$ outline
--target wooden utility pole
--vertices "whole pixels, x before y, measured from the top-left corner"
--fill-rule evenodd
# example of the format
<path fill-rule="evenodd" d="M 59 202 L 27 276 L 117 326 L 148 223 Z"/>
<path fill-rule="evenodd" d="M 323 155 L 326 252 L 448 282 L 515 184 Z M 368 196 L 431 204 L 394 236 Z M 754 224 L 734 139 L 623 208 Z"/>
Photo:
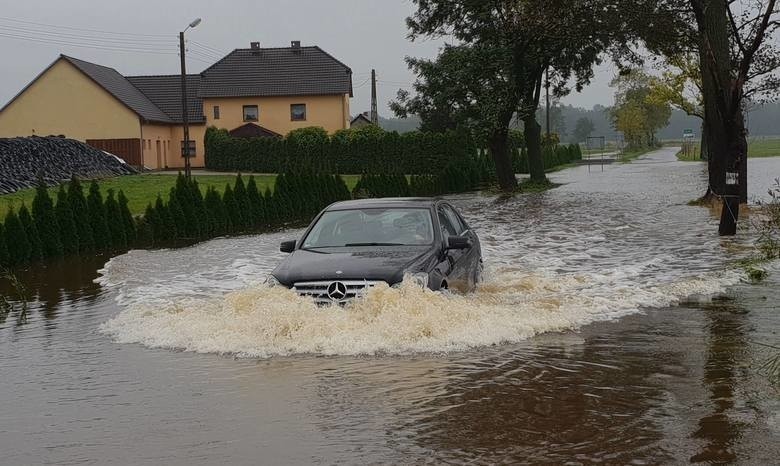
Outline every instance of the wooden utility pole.
<path fill-rule="evenodd" d="M 375 71 L 373 68 L 371 71 L 371 101 L 370 120 L 374 125 L 378 125 L 377 95 L 376 90 L 376 76 Z"/>
<path fill-rule="evenodd" d="M 191 175 L 190 158 L 189 131 L 187 105 L 186 74 L 185 52 L 184 39 L 184 32 L 182 31 L 179 35 L 181 70 L 181 91 L 183 134 L 182 154 L 185 159 L 185 176 L 189 179 Z"/>

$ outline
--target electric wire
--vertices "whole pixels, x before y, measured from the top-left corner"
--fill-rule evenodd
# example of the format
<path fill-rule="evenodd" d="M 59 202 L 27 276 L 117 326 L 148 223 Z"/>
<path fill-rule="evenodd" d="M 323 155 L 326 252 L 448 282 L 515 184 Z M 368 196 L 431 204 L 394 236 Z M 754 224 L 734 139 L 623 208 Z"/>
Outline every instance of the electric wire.
<path fill-rule="evenodd" d="M 171 36 L 168 34 L 143 34 L 127 32 L 111 31 L 91 29 L 57 25 L 48 24 L 5 17 L 0 17 L 0 21 L 3 21 L 15 23 L 20 23 L 30 25 L 40 26 L 48 28 L 53 28 L 87 32 L 114 35 L 131 36 L 138 37 L 157 37 L 166 38 Z"/>

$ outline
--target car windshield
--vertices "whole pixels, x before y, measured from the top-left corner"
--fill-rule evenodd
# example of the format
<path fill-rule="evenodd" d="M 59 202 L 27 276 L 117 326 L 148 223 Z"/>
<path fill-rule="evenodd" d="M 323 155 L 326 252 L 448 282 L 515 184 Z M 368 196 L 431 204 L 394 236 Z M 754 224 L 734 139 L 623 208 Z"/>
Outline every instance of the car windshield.
<path fill-rule="evenodd" d="M 302 245 L 302 249 L 309 249 L 330 247 L 427 245 L 433 243 L 433 229 L 431 216 L 429 210 L 421 208 L 368 208 L 359 209 L 328 211 L 323 214 L 306 237 Z"/>

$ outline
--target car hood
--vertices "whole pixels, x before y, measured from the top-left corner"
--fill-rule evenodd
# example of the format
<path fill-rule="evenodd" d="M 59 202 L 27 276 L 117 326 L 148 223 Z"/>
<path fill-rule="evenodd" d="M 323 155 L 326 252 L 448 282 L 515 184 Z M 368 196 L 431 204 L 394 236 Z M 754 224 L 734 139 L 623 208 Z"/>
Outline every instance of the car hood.
<path fill-rule="evenodd" d="M 271 272 L 283 285 L 290 286 L 299 281 L 340 280 L 382 280 L 392 284 L 402 281 L 404 271 L 410 268 L 416 270 L 425 269 L 429 259 L 434 256 L 435 249 L 430 246 L 395 246 L 389 247 L 324 248 L 313 250 L 297 249 Z"/>

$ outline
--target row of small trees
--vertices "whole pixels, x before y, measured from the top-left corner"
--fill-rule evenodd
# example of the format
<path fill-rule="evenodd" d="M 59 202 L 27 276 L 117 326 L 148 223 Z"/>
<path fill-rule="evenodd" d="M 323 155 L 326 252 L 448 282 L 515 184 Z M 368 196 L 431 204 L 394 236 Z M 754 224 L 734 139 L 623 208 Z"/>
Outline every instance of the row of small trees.
<path fill-rule="evenodd" d="M 67 187 L 61 185 L 54 201 L 49 194 L 48 188 L 42 180 L 38 183 L 31 210 L 23 203 L 17 212 L 12 206 L 0 227 L 0 264 L 13 266 L 41 259 L 45 259 L 80 253 L 89 253 L 122 249 L 136 242 L 136 224 L 128 208 L 128 200 L 121 190 L 117 193 L 110 189 L 104 199 L 96 181 L 91 182 L 87 196 L 78 179 L 73 178 Z"/>
<path fill-rule="evenodd" d="M 341 176 L 306 171 L 278 175 L 273 192 L 268 187 L 263 193 L 258 187 L 254 178 L 250 176 L 246 184 L 239 173 L 233 185 L 227 184 L 222 194 L 210 185 L 203 196 L 196 180 L 189 180 L 180 174 L 166 201 L 159 195 L 154 204 L 148 204 L 144 215 L 140 220 L 140 246 L 164 246 L 184 241 L 191 242 L 226 235 L 266 231 L 290 224 L 299 224 L 305 222 L 330 203 L 350 198 L 350 193 Z"/>

